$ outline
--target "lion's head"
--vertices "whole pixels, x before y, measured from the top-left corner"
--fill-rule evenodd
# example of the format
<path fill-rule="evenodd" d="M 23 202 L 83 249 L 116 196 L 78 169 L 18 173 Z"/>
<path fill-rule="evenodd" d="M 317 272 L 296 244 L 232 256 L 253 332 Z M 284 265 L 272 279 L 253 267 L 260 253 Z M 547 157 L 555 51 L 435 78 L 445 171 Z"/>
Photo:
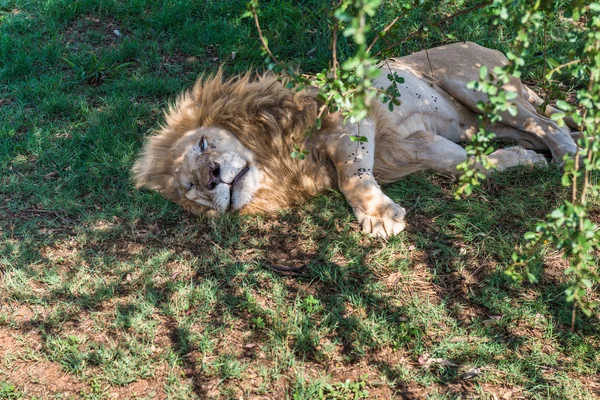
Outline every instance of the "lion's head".
<path fill-rule="evenodd" d="M 288 89 L 269 74 L 253 80 L 249 75 L 224 81 L 220 71 L 214 77 L 206 79 L 200 78 L 192 90 L 182 95 L 166 115 L 166 125 L 155 135 L 149 137 L 133 169 L 136 186 L 158 191 L 167 198 L 196 213 L 202 213 L 213 210 L 219 213 L 238 211 L 245 213 L 268 212 L 305 199 L 334 184 L 333 166 L 325 161 L 324 153 L 313 145 L 312 139 L 305 138 L 305 133 L 315 122 L 317 106 L 314 96 L 304 91 L 299 93 Z M 305 161 L 294 160 L 290 156 L 293 143 L 312 150 Z"/>

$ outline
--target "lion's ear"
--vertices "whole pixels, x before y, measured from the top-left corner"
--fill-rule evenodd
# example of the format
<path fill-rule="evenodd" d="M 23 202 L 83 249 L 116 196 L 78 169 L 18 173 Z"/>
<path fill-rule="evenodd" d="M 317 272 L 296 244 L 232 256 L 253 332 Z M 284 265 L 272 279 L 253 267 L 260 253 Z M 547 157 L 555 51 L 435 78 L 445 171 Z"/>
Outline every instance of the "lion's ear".
<path fill-rule="evenodd" d="M 294 97 L 295 103 L 299 106 L 300 110 L 310 110 L 316 115 L 318 108 L 324 103 L 318 98 L 319 93 L 319 89 L 315 87 L 311 86 L 307 86 L 300 92 L 296 93 Z"/>
<path fill-rule="evenodd" d="M 303 91 L 306 94 L 316 99 L 319 93 L 319 88 L 315 86 L 306 86 Z"/>
<path fill-rule="evenodd" d="M 132 169 L 132 178 L 135 185 L 136 189 L 146 188 L 148 183 L 148 161 L 146 156 L 142 154 L 136 161 Z"/>
<path fill-rule="evenodd" d="M 157 191 L 169 198 L 178 197 L 174 182 L 174 164 L 171 160 L 167 151 L 156 146 L 156 142 L 153 137 L 145 144 L 140 156 L 136 161 L 132 169 L 132 177 L 136 188 L 144 188 Z"/>
<path fill-rule="evenodd" d="M 153 167 L 152 162 L 146 158 L 140 158 L 135 164 L 132 169 L 133 175 L 133 180 L 137 189 L 144 188 L 158 191 L 162 191 L 167 187 L 172 184 L 173 177 Z"/>

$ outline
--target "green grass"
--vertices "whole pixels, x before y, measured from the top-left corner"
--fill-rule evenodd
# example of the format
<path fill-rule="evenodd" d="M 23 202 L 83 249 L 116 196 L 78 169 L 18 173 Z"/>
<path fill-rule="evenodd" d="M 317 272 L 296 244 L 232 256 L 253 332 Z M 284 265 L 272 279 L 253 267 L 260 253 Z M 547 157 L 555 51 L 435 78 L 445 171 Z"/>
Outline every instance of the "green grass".
<path fill-rule="evenodd" d="M 505 273 L 514 250 L 527 247 L 521 236 L 566 197 L 557 169 L 519 169 L 496 175 L 468 201 L 453 200 L 454 182 L 432 174 L 417 174 L 385 188 L 386 193 L 410 210 L 407 232 L 386 242 L 363 236 L 341 194 L 331 192 L 272 218 L 229 216 L 211 220 L 190 216 L 154 193 L 136 191 L 128 173 L 145 136 L 160 125 L 166 105 L 203 73 L 223 67 L 228 76 L 262 66 L 262 57 L 251 21 L 240 19 L 245 1 L 66 1 L 0 0 L 0 338 L 0 399 L 41 398 L 109 399 L 116 393 L 123 398 L 360 398 L 365 390 L 370 398 L 501 398 L 511 392 L 513 397 L 565 399 L 598 397 L 599 354 L 598 317 L 577 316 L 575 332 L 570 332 L 571 306 L 564 302 L 564 261 L 551 249 L 541 249 L 541 261 L 533 270 L 540 284 L 515 284 Z M 263 2 L 261 19 L 274 52 L 308 72 L 328 66 L 327 1 L 279 1 Z M 469 40 L 507 51 L 510 29 L 491 29 L 484 16 L 461 16 L 444 29 L 453 35 L 430 34 L 393 49 L 397 55 L 447 41 Z M 563 41 L 564 27 L 554 26 L 547 50 L 554 59 L 565 60 L 570 46 Z M 263 267 L 267 264 L 308 266 L 306 278 L 281 278 Z M 391 43 L 419 25 L 425 16 L 414 14 L 386 39 Z M 417 359 L 425 353 L 458 366 L 420 366 Z M 527 80 L 538 80 L 543 67 L 539 62 L 531 68 Z M 476 366 L 481 373 L 466 381 L 460 376 Z M 382 21 L 395 13 L 394 4 L 385 4 Z M 564 92 L 581 83 L 564 76 Z M 349 54 L 348 44 L 340 43 L 341 55 Z M 533 51 L 539 53 L 542 41 L 537 39 Z"/>

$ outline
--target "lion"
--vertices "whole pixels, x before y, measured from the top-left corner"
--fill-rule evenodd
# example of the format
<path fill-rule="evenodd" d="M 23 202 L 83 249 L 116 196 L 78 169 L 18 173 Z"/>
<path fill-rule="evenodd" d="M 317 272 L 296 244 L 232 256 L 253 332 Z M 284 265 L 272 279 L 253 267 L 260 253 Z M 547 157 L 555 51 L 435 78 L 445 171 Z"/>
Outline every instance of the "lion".
<path fill-rule="evenodd" d="M 497 66 L 507 65 L 508 60 L 502 53 L 469 42 L 438 47 L 385 61 L 382 65 L 405 79 L 399 86 L 401 104 L 391 111 L 383 104 L 375 104 L 365 119 L 357 123 L 344 122 L 336 112 L 323 116 L 321 128 L 311 135 L 305 135 L 306 131 L 314 127 L 320 105 L 313 90 L 296 91 L 285 87 L 276 77 L 268 74 L 252 78 L 250 74 L 225 80 L 221 71 L 208 78 L 200 78 L 191 90 L 181 95 L 166 114 L 166 124 L 146 141 L 132 171 L 136 187 L 154 190 L 195 214 L 238 212 L 242 214 L 268 213 L 301 202 L 329 188 L 341 190 L 365 233 L 384 238 L 399 234 L 405 227 L 405 210 L 382 191 L 380 185 L 396 181 L 408 174 L 425 169 L 447 174 L 457 174 L 456 166 L 467 159 L 467 153 L 460 143 L 468 142 L 477 131 L 480 124 L 478 102 L 488 100 L 484 94 L 467 88 L 467 82 L 478 80 L 480 67 L 486 66 L 490 72 Z M 545 157 L 537 152 L 550 152 L 555 162 L 562 163 L 564 155 L 573 155 L 578 148 L 568 127 L 562 127 L 548 117 L 559 110 L 547 106 L 543 112 L 537 112 L 544 100 L 514 77 L 504 88 L 516 93 L 515 104 L 518 114 L 502 113 L 502 120 L 488 127 L 498 138 L 515 140 L 518 145 L 493 151 L 488 157 L 498 171 L 520 165 L 545 163 Z M 290 154 L 294 145 L 304 149 L 305 160 L 293 159 Z M 383 75 L 374 82 L 376 86 L 386 88 L 392 83 Z M 366 137 L 366 142 L 350 139 L 357 135 Z M 572 120 L 567 124 L 576 129 Z"/>

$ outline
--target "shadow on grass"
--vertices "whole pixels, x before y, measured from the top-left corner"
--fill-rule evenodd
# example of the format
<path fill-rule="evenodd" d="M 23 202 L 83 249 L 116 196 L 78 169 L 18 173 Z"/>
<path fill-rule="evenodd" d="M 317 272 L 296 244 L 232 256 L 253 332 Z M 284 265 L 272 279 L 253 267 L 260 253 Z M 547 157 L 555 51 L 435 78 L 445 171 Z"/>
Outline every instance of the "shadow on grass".
<path fill-rule="evenodd" d="M 518 299 L 520 289 L 512 286 L 500 272 L 468 264 L 462 274 L 456 274 L 460 260 L 478 256 L 462 251 L 471 244 L 422 216 L 415 216 L 408 237 L 425 256 L 415 260 L 410 257 L 378 267 L 377 254 L 389 246 L 401 250 L 406 238 L 394 239 L 388 244 L 355 233 L 341 199 L 333 199 L 334 205 L 322 204 L 329 199 L 319 198 L 302 210 L 287 212 L 274 221 L 255 223 L 228 217 L 211 222 L 194 217 L 152 222 L 128 221 L 122 226 L 93 229 L 93 217 L 84 223 L 74 220 L 72 231 L 39 241 L 31 241 L 37 234 L 31 228 L 29 237 L 15 237 L 2 252 L 12 260 L 9 270 L 24 283 L 33 282 L 47 290 L 19 289 L 15 282 L 8 298 L 18 303 L 65 309 L 59 313 L 51 312 L 15 324 L 22 333 L 39 332 L 46 342 L 62 333 L 67 325 L 71 329 L 85 326 L 91 313 L 114 309 L 117 329 L 106 332 L 118 343 L 125 333 L 147 340 L 146 332 L 136 325 L 153 320 L 165 330 L 164 343 L 180 362 L 196 396 L 207 398 L 216 372 L 207 373 L 195 325 L 209 324 L 227 330 L 231 324 L 223 315 L 235 318 L 241 326 L 238 330 L 251 332 L 250 340 L 264 344 L 284 338 L 296 362 L 313 362 L 326 369 L 332 354 L 348 368 L 364 369 L 360 361 L 365 361 L 391 382 L 397 397 L 420 398 L 412 379 L 423 371 L 411 367 L 412 378 L 400 369 L 407 363 L 417 365 L 417 357 L 433 345 L 426 318 L 408 318 L 416 313 L 415 307 L 396 286 L 386 285 L 384 278 L 397 271 L 408 273 L 422 267 L 432 277 L 425 298 L 416 293 L 415 299 L 437 304 L 459 326 L 467 330 L 493 316 L 506 312 L 494 298 L 503 292 Z M 313 314 L 303 313 L 295 325 L 278 319 L 278 308 L 253 304 L 242 288 L 269 287 L 281 285 L 286 296 L 278 299 L 287 308 L 299 298 L 311 295 L 323 307 Z M 199 322 L 194 323 L 195 303 L 182 310 L 174 299 L 186 285 L 201 283 L 213 279 L 218 285 L 214 298 Z M 563 284 L 550 279 L 545 286 L 535 288 L 535 296 L 550 304 L 544 311 L 552 316 L 549 326 L 557 332 L 565 332 L 567 306 L 556 296 Z M 479 329 L 478 334 L 515 352 L 526 346 L 524 334 L 507 329 L 505 323 L 492 321 L 486 329 Z M 455 393 L 465 395 L 472 393 L 472 387 L 461 380 L 459 372 L 452 368 L 433 368 L 426 371 L 437 384 Z M 502 356 L 466 350 L 451 361 L 461 365 L 490 365 L 502 363 Z M 304 278 L 283 278 L 261 268 L 261 263 L 275 263 L 285 266 L 307 265 L 308 276 Z M 81 242 L 64 264 L 47 255 L 47 248 L 70 239 Z M 522 370 L 529 382 L 526 386 L 551 385 L 531 363 Z M 179 274 L 168 265 L 174 257 L 185 253 L 192 268 L 191 274 Z M 578 317 L 579 336 L 582 340 L 595 334 L 595 328 Z M 84 279 L 86 271 L 98 279 L 84 290 L 74 290 L 73 283 Z M 467 318 L 454 310 L 456 303 L 467 307 L 472 314 Z M 566 346 L 574 340 L 572 335 L 561 335 L 561 343 Z M 237 374 L 221 371 L 220 384 Z M 112 360 L 89 362 L 109 369 Z M 256 360 L 256 352 L 249 350 L 241 358 Z M 327 339 L 336 349 L 325 348 L 319 339 Z M 595 344 L 588 344 L 593 351 L 600 350 Z M 266 295 L 264 302 L 276 301 Z M 144 361 L 156 362 L 152 355 Z M 291 318 L 293 311 L 280 318 Z"/>

